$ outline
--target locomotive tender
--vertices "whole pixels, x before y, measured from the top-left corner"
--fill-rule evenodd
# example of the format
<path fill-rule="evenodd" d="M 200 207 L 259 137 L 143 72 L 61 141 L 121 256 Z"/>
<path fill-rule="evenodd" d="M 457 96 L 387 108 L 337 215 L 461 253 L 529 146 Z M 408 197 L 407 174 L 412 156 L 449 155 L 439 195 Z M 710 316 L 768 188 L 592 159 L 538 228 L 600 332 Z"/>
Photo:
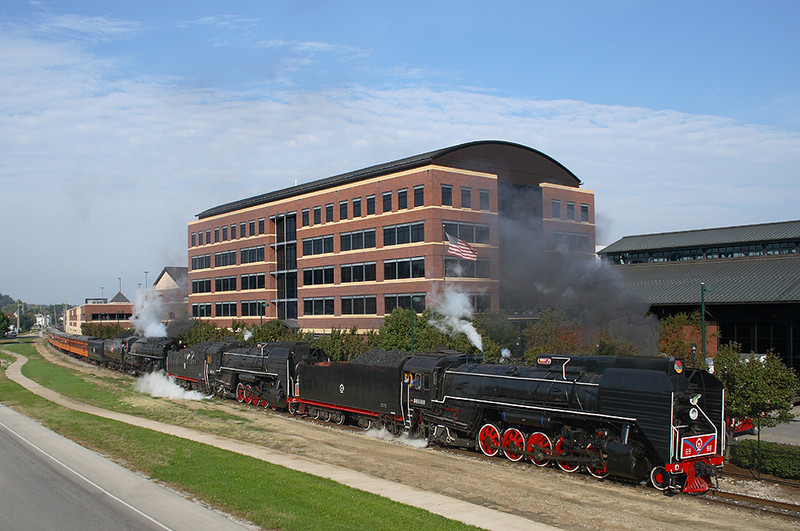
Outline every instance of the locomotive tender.
<path fill-rule="evenodd" d="M 682 361 L 664 358 L 539 356 L 535 365 L 484 364 L 475 356 L 449 351 L 419 353 L 373 350 L 349 362 L 330 362 L 323 352 L 304 343 L 267 343 L 251 349 L 232 342 L 207 342 L 181 350 L 164 349 L 163 368 L 185 386 L 263 407 L 270 407 L 339 423 L 351 422 L 364 428 L 381 425 L 393 433 L 405 432 L 441 445 L 478 449 L 488 456 L 503 456 L 512 461 L 527 460 L 540 467 L 552 464 L 569 473 L 582 468 L 595 477 L 615 476 L 639 481 L 648 479 L 657 489 L 701 493 L 707 491 L 722 468 L 724 446 L 724 387 L 713 375 L 701 370 L 683 368 Z M 92 338 L 50 333 L 50 341 L 56 347 L 98 363 L 125 369 L 131 345 L 119 364 L 108 357 L 99 361 L 87 355 Z"/>

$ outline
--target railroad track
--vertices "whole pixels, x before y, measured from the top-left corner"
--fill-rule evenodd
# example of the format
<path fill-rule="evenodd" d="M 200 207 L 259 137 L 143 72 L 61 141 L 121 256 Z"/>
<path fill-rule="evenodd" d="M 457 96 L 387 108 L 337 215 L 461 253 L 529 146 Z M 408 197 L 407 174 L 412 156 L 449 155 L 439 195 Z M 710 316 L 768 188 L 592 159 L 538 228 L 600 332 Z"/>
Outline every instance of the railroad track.
<path fill-rule="evenodd" d="M 765 512 L 776 515 L 795 521 L 800 521 L 800 505 L 784 502 L 760 498 L 742 494 L 716 490 L 718 491 L 712 491 L 700 497 L 701 499 L 717 503 L 750 509 L 759 512 Z"/>

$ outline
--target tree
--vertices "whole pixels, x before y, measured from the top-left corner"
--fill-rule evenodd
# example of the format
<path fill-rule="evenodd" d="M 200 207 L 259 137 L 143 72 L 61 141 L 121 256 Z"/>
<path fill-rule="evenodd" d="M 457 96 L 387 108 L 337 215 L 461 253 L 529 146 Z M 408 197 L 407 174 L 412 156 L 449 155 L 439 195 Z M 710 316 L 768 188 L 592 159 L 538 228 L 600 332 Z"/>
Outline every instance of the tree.
<path fill-rule="evenodd" d="M 9 317 L 4 313 L 0 311 L 0 337 L 7 332 L 11 323 Z"/>
<path fill-rule="evenodd" d="M 659 321 L 660 332 L 659 337 L 659 351 L 686 361 L 688 366 L 699 368 L 706 368 L 706 363 L 701 354 L 702 350 L 701 344 L 702 340 L 702 320 L 700 311 L 696 311 L 689 314 L 683 312 L 665 317 Z"/>
<path fill-rule="evenodd" d="M 798 390 L 798 378 L 794 370 L 786 367 L 778 356 L 771 352 L 764 357 L 763 361 L 756 356 L 749 359 L 742 356 L 740 344 L 730 343 L 720 348 L 714 359 L 714 373 L 726 387 L 725 404 L 727 415 L 737 419 L 760 419 L 761 426 L 773 426 L 793 418 L 790 412 L 792 401 Z"/>
<path fill-rule="evenodd" d="M 348 361 L 375 347 L 378 337 L 377 332 L 371 331 L 361 334 L 357 330 L 355 326 L 350 329 L 345 331 L 338 329 L 332 329 L 330 334 L 323 335 L 311 342 L 312 346 L 322 349 L 333 361 Z"/>
<path fill-rule="evenodd" d="M 568 319 L 565 313 L 558 311 L 549 311 L 542 314 L 537 322 L 531 324 L 522 332 L 526 343 L 525 359 L 532 362 L 539 354 L 574 354 L 583 350 L 583 339 L 576 323 Z"/>

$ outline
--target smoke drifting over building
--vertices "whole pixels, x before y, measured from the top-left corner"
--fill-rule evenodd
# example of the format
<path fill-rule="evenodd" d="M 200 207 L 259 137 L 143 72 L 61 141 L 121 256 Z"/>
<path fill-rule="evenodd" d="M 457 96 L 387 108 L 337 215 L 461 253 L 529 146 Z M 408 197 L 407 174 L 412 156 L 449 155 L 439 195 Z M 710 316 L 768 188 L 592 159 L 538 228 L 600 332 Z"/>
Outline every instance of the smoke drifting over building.
<path fill-rule="evenodd" d="M 536 316 L 549 309 L 562 310 L 580 322 L 592 337 L 586 337 L 585 341 L 594 341 L 599 333 L 606 332 L 613 340 L 630 344 L 642 355 L 657 355 L 658 324 L 656 317 L 647 315 L 649 307 L 646 301 L 626 290 L 618 273 L 611 267 L 597 260 L 592 252 L 576 252 L 556 246 L 554 250 L 544 250 L 553 244 L 552 239 L 538 223 L 504 217 L 499 220 L 504 275 L 500 279 L 502 294 L 513 301 L 514 313 L 520 316 Z"/>

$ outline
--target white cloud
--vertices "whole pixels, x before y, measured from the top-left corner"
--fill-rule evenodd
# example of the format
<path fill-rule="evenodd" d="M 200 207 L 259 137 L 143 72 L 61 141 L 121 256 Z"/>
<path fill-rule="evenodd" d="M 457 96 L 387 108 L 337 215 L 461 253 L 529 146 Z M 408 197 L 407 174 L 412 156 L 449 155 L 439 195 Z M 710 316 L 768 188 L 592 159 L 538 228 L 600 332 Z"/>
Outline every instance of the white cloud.
<path fill-rule="evenodd" d="M 76 45 L 7 36 L 0 39 L 0 184 L 3 190 L 4 249 L 14 249 L 14 260 L 4 260 L 0 291 L 34 302 L 77 301 L 99 294 L 99 285 L 114 291 L 119 276 L 128 296 L 149 269 L 152 280 L 163 265 L 181 265 L 186 263 L 186 225 L 200 211 L 225 202 L 450 145 L 478 139 L 501 139 L 528 145 L 550 155 L 574 172 L 596 194 L 599 239 L 607 244 L 624 235 L 797 218 L 796 197 L 800 196 L 795 171 L 800 165 L 800 134 L 715 117 L 566 100 L 544 101 L 506 97 L 473 90 L 433 90 L 417 85 L 388 91 L 359 86 L 313 91 L 226 92 L 186 90 L 179 79 L 121 77 L 114 62 L 92 56 Z M 331 51 L 323 44 L 281 43 L 304 52 Z"/>

